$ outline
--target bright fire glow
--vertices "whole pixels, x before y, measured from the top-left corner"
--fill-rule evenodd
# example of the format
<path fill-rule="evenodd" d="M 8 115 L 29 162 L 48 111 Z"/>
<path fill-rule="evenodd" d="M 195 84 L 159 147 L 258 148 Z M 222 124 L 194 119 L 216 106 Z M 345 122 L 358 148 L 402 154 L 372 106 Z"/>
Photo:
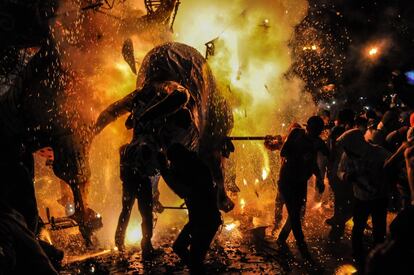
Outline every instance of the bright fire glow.
<path fill-rule="evenodd" d="M 125 241 L 125 244 L 130 245 L 139 245 L 140 240 L 141 242 L 142 236 L 141 227 L 135 224 L 131 224 L 127 229 Z"/>
<path fill-rule="evenodd" d="M 228 231 L 232 231 L 235 227 L 236 229 L 236 224 L 235 223 L 231 223 L 226 225 L 225 224 L 225 229 Z"/>
<path fill-rule="evenodd" d="M 246 203 L 245 199 L 241 198 L 240 201 L 240 207 L 243 211 L 246 205 Z"/>
<path fill-rule="evenodd" d="M 377 47 L 373 47 L 369 49 L 368 53 L 370 56 L 374 56 L 378 54 L 379 50 Z"/>
<path fill-rule="evenodd" d="M 341 266 L 335 271 L 335 275 L 349 275 L 356 274 L 358 270 L 352 265 L 350 264 L 346 264 Z"/>
<path fill-rule="evenodd" d="M 262 180 L 266 180 L 268 176 L 268 170 L 265 168 L 263 168 L 262 171 Z"/>
<path fill-rule="evenodd" d="M 47 229 L 42 229 L 40 233 L 40 239 L 47 242 L 51 245 L 53 244 L 52 241 L 50 233 Z"/>
<path fill-rule="evenodd" d="M 362 53 L 365 57 L 372 60 L 376 60 L 386 54 L 391 45 L 392 42 L 390 38 L 387 37 L 374 41 L 371 42 L 363 48 Z"/>
<path fill-rule="evenodd" d="M 88 54 L 83 50 L 68 43 L 62 43 L 63 59 L 73 61 L 73 70 L 82 77 L 78 85 L 88 108 L 83 109 L 94 120 L 103 109 L 123 97 L 135 89 L 136 77 L 121 56 L 122 45 L 126 37 L 130 37 L 133 41 L 135 56 L 138 70 L 145 54 L 156 45 L 172 40 L 193 46 L 204 55 L 206 42 L 218 37 L 215 54 L 207 59 L 220 88 L 234 111 L 234 128 L 231 135 L 262 135 L 280 133 L 280 121 L 300 121 L 314 111 L 311 97 L 303 94 L 303 82 L 297 78 L 286 79 L 285 74 L 292 64 L 291 51 L 289 44 L 294 31 L 294 26 L 306 16 L 308 5 L 306 0 L 279 1 L 259 0 L 254 2 L 242 0 L 229 1 L 211 0 L 185 0 L 180 6 L 174 27 L 175 35 L 166 34 L 154 29 L 148 33 L 136 32 L 133 24 L 125 33 L 118 30 L 118 21 L 97 13 L 88 13 L 92 19 L 86 31 L 93 33 L 103 31 L 102 39 L 83 48 L 88 49 Z M 131 132 L 125 129 L 125 117 L 111 124 L 94 139 L 90 151 L 90 160 L 92 173 L 89 198 L 90 204 L 102 214 L 105 225 L 98 238 L 112 240 L 116 225 L 116 219 L 120 211 L 121 191 L 119 176 L 119 147 L 130 141 Z M 236 151 L 233 155 L 237 164 L 236 173 L 239 180 L 243 179 L 240 207 L 244 210 L 247 199 L 252 208 L 254 203 L 251 199 L 254 194 L 250 189 L 254 188 L 255 179 L 264 179 L 269 177 L 270 166 L 268 153 L 261 142 L 236 144 Z M 126 235 L 126 244 L 137 244 L 142 237 L 140 226 L 131 220 Z M 119 6 L 119 10 L 110 11 L 116 15 L 128 14 L 136 8 L 143 8 L 143 3 L 138 7 L 132 6 L 128 4 Z M 70 27 L 72 17 L 64 17 L 62 24 Z M 55 35 L 62 41 L 68 40 L 64 35 Z M 317 50 L 318 46 L 311 43 L 310 50 Z M 272 24 L 267 28 L 260 27 L 264 24 Z M 61 7 L 62 11 L 71 9 L 67 7 Z M 166 214 L 164 220 L 173 215 Z M 292 115 L 288 110 L 296 110 Z M 308 104 L 309 108 L 301 108 Z M 238 164 L 245 162 L 244 166 Z"/>
<path fill-rule="evenodd" d="M 321 209 L 322 203 L 323 202 L 319 202 L 315 204 L 312 208 L 312 210 L 316 210 Z"/>
<path fill-rule="evenodd" d="M 305 51 L 315 51 L 319 48 L 318 47 L 317 45 L 312 45 L 308 46 L 304 46 L 303 49 Z"/>

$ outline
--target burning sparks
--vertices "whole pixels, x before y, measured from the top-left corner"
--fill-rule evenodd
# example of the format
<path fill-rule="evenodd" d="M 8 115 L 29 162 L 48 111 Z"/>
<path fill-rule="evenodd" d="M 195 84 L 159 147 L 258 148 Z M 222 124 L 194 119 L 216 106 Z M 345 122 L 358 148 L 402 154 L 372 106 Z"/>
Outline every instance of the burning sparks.
<path fill-rule="evenodd" d="M 318 50 L 318 46 L 313 44 L 313 45 L 308 46 L 304 46 L 303 49 L 305 51 L 316 51 Z"/>
<path fill-rule="evenodd" d="M 238 5 L 230 1 L 191 0 L 182 3 L 174 26 L 175 34 L 171 37 L 148 34 L 135 33 L 134 28 L 128 29 L 134 42 L 135 59 L 139 68 L 143 56 L 155 45 L 165 42 L 164 38 L 186 43 L 196 48 L 201 52 L 205 52 L 204 43 L 218 37 L 216 54 L 208 62 L 221 87 L 231 87 L 230 95 L 225 95 L 232 107 L 241 111 L 234 112 L 235 126 L 232 134 L 265 134 L 280 130 L 271 127 L 281 124 L 279 119 L 287 119 L 276 114 L 283 114 L 285 107 L 294 108 L 298 98 L 303 102 L 301 81 L 297 78 L 286 81 L 284 75 L 289 69 L 292 62 L 288 45 L 294 31 L 294 26 L 301 21 L 306 14 L 307 0 L 294 0 L 295 5 L 283 1 L 276 7 L 269 1 L 255 1 L 254 6 L 245 1 L 236 1 Z M 136 77 L 126 62 L 121 59 L 121 46 L 125 39 L 125 33 L 119 32 L 112 18 L 101 17 L 87 29 L 106 27 L 103 39 L 93 46 L 92 54 L 86 55 L 76 47 L 65 44 L 64 51 L 69 53 L 64 59 L 77 60 L 74 70 L 85 73 L 86 82 L 82 86 L 91 87 L 91 104 L 87 106 L 95 118 L 105 107 L 135 90 Z M 94 139 L 90 154 L 92 175 L 90 201 L 99 208 L 105 221 L 116 221 L 113 217 L 119 213 L 119 205 L 111 202 L 121 200 L 119 177 L 119 167 L 118 156 L 118 148 L 129 140 L 131 134 L 125 130 L 124 118 L 109 126 L 98 136 Z M 268 151 L 258 142 L 257 145 L 242 145 L 236 149 L 241 153 L 235 154 L 235 159 L 241 163 L 241 158 L 249 161 L 243 168 L 237 167 L 246 190 L 260 187 L 258 182 L 269 178 L 270 169 Z M 143 238 L 139 224 L 131 223 L 126 232 L 126 245 L 136 244 Z M 263 205 L 263 198 L 253 200 L 247 192 L 240 201 L 240 209 L 244 212 L 247 199 L 251 208 L 257 200 Z M 117 222 L 105 223 L 105 239 L 111 239 Z M 309 50 L 316 51 L 321 48 L 310 43 Z M 268 115 L 276 119 L 258 119 Z M 303 113 L 298 113 L 294 119 L 302 117 Z M 226 16 L 210 16 L 213 14 L 225 14 Z M 129 8 L 125 6 L 125 13 L 130 12 Z M 96 20 L 95 15 L 91 13 L 91 19 Z M 63 34 L 61 40 L 66 40 Z"/>
<path fill-rule="evenodd" d="M 358 270 L 352 265 L 350 264 L 346 264 L 341 266 L 335 271 L 335 275 L 349 275 L 356 274 Z"/>

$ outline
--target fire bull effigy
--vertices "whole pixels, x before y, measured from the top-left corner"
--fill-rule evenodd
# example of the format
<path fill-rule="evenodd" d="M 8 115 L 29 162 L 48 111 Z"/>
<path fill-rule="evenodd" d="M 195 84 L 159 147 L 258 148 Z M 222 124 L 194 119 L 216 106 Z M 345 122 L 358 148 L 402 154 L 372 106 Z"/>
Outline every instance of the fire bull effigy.
<path fill-rule="evenodd" d="M 38 215 L 33 183 L 34 177 L 34 163 L 32 153 L 44 147 L 51 147 L 54 153 L 53 170 L 56 176 L 70 185 L 75 200 L 76 212 L 73 217 L 79 224 L 81 232 L 85 239 L 90 243 L 90 227 L 86 221 L 96 217 L 96 213 L 87 207 L 85 190 L 90 174 L 88 162 L 88 145 L 93 137 L 89 134 L 86 126 L 81 124 L 75 128 L 73 124 L 77 119 L 76 113 L 66 111 L 61 108 L 62 101 L 66 96 L 65 91 L 73 80 L 71 74 L 61 66 L 59 55 L 57 49 L 49 39 L 49 45 L 45 44 L 33 57 L 26 66 L 12 89 L 1 96 L 0 101 L 0 109 L 1 117 L 0 128 L 1 132 L 0 139 L 2 148 L 1 159 L 1 168 L 4 179 L 1 184 L 2 198 L 9 202 L 11 206 L 23 214 L 30 230 L 36 231 Z"/>
<path fill-rule="evenodd" d="M 223 160 L 229 153 L 229 141 L 227 137 L 233 126 L 233 119 L 231 111 L 225 100 L 220 94 L 211 71 L 203 56 L 192 47 L 178 43 L 166 43 L 151 50 L 144 59 L 137 78 L 137 89 L 122 99 L 114 103 L 101 113 L 96 124 L 96 132 L 100 131 L 108 124 L 122 115 L 130 113 L 126 123 L 127 128 L 134 128 L 134 133 L 131 143 L 135 153 L 137 170 L 142 176 L 149 177 L 155 175 L 159 169 L 156 154 L 166 150 L 172 143 L 179 143 L 196 152 L 209 166 L 219 191 L 219 199 L 222 210 L 228 211 L 233 208 L 233 204 L 227 196 L 224 187 Z"/>

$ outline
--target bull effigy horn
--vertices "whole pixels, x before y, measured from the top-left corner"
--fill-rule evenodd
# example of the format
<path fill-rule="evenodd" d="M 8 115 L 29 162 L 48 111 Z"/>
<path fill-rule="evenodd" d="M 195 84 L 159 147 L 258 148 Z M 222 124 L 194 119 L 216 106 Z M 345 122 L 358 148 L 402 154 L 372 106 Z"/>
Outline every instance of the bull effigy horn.
<path fill-rule="evenodd" d="M 132 40 L 129 38 L 124 41 L 122 49 L 122 55 L 124 59 L 130 67 L 131 71 L 135 74 L 137 74 L 136 65 L 135 61 L 133 44 Z"/>

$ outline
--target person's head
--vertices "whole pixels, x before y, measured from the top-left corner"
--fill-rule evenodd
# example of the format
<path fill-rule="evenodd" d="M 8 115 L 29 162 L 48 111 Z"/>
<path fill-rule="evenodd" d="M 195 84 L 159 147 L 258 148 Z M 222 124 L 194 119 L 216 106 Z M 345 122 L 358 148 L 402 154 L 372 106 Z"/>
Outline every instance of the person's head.
<path fill-rule="evenodd" d="M 367 129 L 368 125 L 368 121 L 365 117 L 359 116 L 355 119 L 355 128 L 359 129 L 362 133 L 365 133 Z"/>
<path fill-rule="evenodd" d="M 395 110 L 389 110 L 388 112 L 387 110 L 381 120 L 380 124 L 376 127 L 379 129 L 384 129 L 384 128 L 389 131 L 392 131 L 400 127 L 399 118 L 399 112 Z"/>
<path fill-rule="evenodd" d="M 297 128 L 301 128 L 301 125 L 299 123 L 295 122 L 291 124 L 288 128 L 288 132 L 289 134 L 291 130 L 292 132 L 292 130 Z"/>
<path fill-rule="evenodd" d="M 329 110 L 324 110 L 326 109 L 319 111 L 319 116 L 321 117 L 324 122 L 325 125 L 328 125 L 331 119 L 331 114 Z"/>
<path fill-rule="evenodd" d="M 319 116 L 313 116 L 308 119 L 306 127 L 306 130 L 309 135 L 315 137 L 319 136 L 322 132 L 324 128 L 324 123 L 321 117 Z"/>
<path fill-rule="evenodd" d="M 354 124 L 354 116 L 355 116 L 354 112 L 350 109 L 342 109 L 338 114 L 338 119 L 337 117 L 338 123 L 338 124 L 343 126 L 347 129 L 349 129 L 353 128 Z"/>
<path fill-rule="evenodd" d="M 366 154 L 367 148 L 370 145 L 365 141 L 364 134 L 358 129 L 353 129 L 345 131 L 339 138 L 338 136 L 337 142 L 336 144 L 344 149 L 345 153 L 351 158 L 360 158 L 364 156 Z"/>

